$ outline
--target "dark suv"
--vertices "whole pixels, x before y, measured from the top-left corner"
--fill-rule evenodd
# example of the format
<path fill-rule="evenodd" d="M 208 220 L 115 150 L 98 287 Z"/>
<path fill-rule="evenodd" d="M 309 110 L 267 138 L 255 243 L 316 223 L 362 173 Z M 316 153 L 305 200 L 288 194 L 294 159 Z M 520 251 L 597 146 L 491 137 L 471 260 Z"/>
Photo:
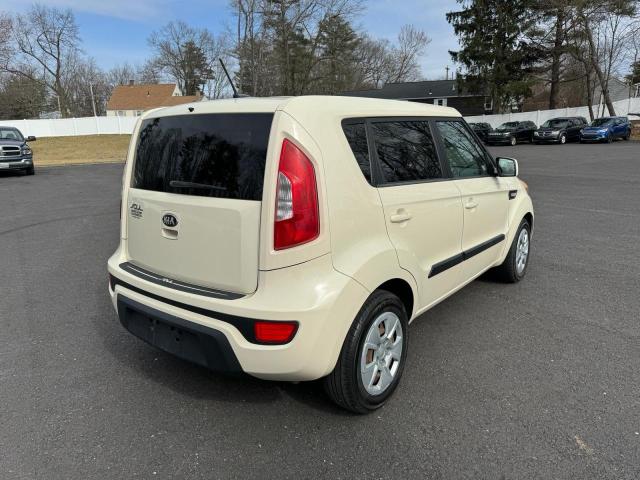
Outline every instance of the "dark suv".
<path fill-rule="evenodd" d="M 27 142 L 32 142 L 37 139 L 32 136 L 25 138 L 19 130 L 13 127 L 4 127 L 0 126 L 0 171 L 17 170 L 22 170 L 28 175 L 34 175 L 33 153 Z"/>
<path fill-rule="evenodd" d="M 469 123 L 469 125 L 481 140 L 486 143 L 487 141 L 488 135 L 492 128 L 490 124 L 483 122 L 472 122 L 474 123 Z"/>
<path fill-rule="evenodd" d="M 580 141 L 580 130 L 588 124 L 583 117 L 561 117 L 548 120 L 541 125 L 539 129 L 535 131 L 533 139 L 536 144 L 545 143 L 555 143 L 564 144 L 569 141 Z"/>
<path fill-rule="evenodd" d="M 534 122 L 530 121 L 513 121 L 504 123 L 488 134 L 487 139 L 487 143 L 490 145 L 500 144 L 507 145 L 515 145 L 518 143 L 525 141 L 529 142 L 533 141 L 533 135 L 537 128 Z"/>

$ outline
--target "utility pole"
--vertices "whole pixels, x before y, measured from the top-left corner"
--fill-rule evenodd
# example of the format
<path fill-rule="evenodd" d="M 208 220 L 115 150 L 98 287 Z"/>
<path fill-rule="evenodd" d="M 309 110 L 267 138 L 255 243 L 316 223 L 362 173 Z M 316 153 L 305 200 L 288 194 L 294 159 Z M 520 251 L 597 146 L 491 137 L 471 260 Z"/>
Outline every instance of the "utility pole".
<path fill-rule="evenodd" d="M 450 79 L 448 77 L 449 69 L 450 69 L 448 65 L 445 68 L 446 76 L 446 80 Z"/>
<path fill-rule="evenodd" d="M 92 105 L 93 109 L 94 117 L 97 117 L 96 107 L 93 89 L 91 82 L 90 85 L 89 83 L 91 97 L 92 101 Z"/>

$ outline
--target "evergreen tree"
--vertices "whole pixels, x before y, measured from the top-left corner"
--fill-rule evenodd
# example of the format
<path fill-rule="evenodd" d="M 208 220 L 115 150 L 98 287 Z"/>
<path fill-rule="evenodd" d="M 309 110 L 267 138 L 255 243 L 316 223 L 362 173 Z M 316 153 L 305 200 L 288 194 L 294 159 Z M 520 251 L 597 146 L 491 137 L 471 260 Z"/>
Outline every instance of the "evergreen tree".
<path fill-rule="evenodd" d="M 447 13 L 446 18 L 453 26 L 462 48 L 456 52 L 450 52 L 453 60 L 464 66 L 467 71 L 459 78 L 463 86 L 473 92 L 484 93 L 492 98 L 495 109 L 506 112 L 514 104 L 530 93 L 532 82 L 531 72 L 540 56 L 538 49 L 527 40 L 529 34 L 535 26 L 537 18 L 533 11 L 533 0 L 458 0 L 463 10 Z"/>
<path fill-rule="evenodd" d="M 335 94 L 353 88 L 355 74 L 357 70 L 356 59 L 356 52 L 361 40 L 349 22 L 341 16 L 333 15 L 325 18 L 320 22 L 318 39 L 319 53 L 319 62 L 317 71 L 318 85 L 316 89 L 318 93 Z"/>

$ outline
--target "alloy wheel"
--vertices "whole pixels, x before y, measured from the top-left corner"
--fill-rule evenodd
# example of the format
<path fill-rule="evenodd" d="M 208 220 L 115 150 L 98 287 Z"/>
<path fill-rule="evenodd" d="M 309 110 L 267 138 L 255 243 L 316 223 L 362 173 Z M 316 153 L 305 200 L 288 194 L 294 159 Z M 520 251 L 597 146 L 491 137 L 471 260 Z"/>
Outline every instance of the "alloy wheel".
<path fill-rule="evenodd" d="M 522 228 L 518 237 L 516 248 L 516 270 L 518 275 L 522 275 L 525 269 L 527 263 L 529 252 L 529 233 L 526 228 Z"/>

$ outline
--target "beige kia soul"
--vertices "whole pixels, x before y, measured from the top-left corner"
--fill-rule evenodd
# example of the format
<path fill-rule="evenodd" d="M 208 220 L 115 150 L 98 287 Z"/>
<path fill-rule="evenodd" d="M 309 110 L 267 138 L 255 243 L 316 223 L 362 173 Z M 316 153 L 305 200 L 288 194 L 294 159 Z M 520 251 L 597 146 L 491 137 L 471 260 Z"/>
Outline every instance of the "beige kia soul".
<path fill-rule="evenodd" d="M 493 159 L 455 109 L 415 103 L 359 98 L 309 96 L 292 98 L 242 98 L 184 105 L 147 112 L 139 121 L 133 136 L 123 179 L 120 246 L 108 262 L 111 298 L 124 327 L 134 335 L 162 350 L 217 371 L 242 372 L 264 379 L 291 381 L 323 379 L 329 396 L 342 407 L 361 413 L 381 407 L 398 385 L 408 355 L 409 322 L 494 266 L 506 281 L 518 282 L 526 273 L 533 222 L 533 207 L 525 184 L 518 179 L 518 162 L 507 158 Z"/>

